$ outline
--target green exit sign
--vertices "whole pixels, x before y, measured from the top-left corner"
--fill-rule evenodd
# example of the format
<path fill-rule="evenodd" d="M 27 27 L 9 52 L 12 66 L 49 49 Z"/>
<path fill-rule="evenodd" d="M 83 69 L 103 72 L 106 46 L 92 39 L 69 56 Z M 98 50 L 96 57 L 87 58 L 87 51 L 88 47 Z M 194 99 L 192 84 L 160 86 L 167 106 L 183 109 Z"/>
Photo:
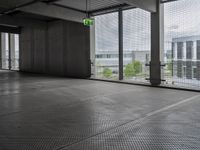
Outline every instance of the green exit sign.
<path fill-rule="evenodd" d="M 89 18 L 85 18 L 83 21 L 83 24 L 86 26 L 90 26 L 94 25 L 94 19 Z"/>

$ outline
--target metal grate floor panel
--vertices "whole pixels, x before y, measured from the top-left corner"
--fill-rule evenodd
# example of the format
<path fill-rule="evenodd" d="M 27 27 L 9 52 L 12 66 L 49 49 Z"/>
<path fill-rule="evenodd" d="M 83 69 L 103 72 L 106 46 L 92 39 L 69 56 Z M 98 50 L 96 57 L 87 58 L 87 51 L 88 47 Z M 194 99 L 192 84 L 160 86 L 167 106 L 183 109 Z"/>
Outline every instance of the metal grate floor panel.
<path fill-rule="evenodd" d="M 146 87 L 86 80 L 57 78 L 34 75 L 28 75 L 11 72 L 0 72 L 0 150 L 131 150 L 135 149 L 140 150 L 191 149 L 200 149 L 200 97 L 199 93 Z"/>

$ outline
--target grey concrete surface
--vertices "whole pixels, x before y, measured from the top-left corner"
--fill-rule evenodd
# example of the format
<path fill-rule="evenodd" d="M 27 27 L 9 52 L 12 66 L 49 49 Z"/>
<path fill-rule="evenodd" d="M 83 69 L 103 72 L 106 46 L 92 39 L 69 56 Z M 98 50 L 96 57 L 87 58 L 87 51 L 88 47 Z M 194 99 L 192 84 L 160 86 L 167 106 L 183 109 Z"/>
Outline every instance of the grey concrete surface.
<path fill-rule="evenodd" d="M 50 77 L 31 74 L 25 74 L 14 72 L 0 71 L 0 150 L 136 150 L 143 150 L 150 149 L 154 150 L 175 149 L 200 149 L 200 95 L 199 93 L 147 87 L 87 80 Z"/>

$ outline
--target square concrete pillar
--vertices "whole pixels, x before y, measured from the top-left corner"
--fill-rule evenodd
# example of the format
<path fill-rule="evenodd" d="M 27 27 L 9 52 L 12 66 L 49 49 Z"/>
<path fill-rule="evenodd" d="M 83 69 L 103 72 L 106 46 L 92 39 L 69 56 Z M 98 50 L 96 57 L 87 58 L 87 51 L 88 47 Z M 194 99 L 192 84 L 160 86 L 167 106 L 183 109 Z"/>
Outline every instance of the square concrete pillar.
<path fill-rule="evenodd" d="M 161 70 L 161 62 L 163 57 L 164 59 L 163 54 L 164 50 L 164 46 L 161 45 L 165 44 L 163 42 L 162 30 L 163 22 L 162 14 L 163 16 L 163 5 L 162 7 L 159 0 L 157 0 L 157 12 L 151 13 L 151 54 L 150 71 L 150 81 L 153 86 L 156 86 L 161 84 L 162 77 Z"/>

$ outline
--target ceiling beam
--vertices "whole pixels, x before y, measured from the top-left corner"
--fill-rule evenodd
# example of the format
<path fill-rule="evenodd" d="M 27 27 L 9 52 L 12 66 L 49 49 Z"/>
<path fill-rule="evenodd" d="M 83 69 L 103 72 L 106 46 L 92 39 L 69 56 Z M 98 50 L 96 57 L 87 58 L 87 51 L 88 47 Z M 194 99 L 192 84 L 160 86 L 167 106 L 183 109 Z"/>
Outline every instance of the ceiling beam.
<path fill-rule="evenodd" d="M 21 11 L 30 13 L 45 16 L 60 19 L 74 21 L 78 22 L 82 22 L 83 18 L 87 15 L 85 13 L 74 10 L 68 8 L 60 7 L 54 5 L 42 3 L 43 2 L 39 2 L 19 9 L 21 10 Z"/>
<path fill-rule="evenodd" d="M 23 27 L 34 27 L 36 26 L 41 27 L 45 27 L 47 23 L 43 21 L 41 21 L 34 19 L 22 18 L 13 16 L 3 15 L 5 16 L 0 16 L 0 24 L 8 25 L 12 26 Z"/>
<path fill-rule="evenodd" d="M 20 27 L 16 27 L 3 25 L 0 24 L 0 32 L 5 32 L 9 33 L 20 34 L 21 30 L 21 28 Z"/>
<path fill-rule="evenodd" d="M 1 12 L 0 11 L 0 16 L 9 14 L 19 10 L 20 8 L 25 7 L 31 5 L 40 1 L 43 1 L 41 0 L 34 0 L 32 1 L 18 5 L 14 7 L 7 9 Z"/>
<path fill-rule="evenodd" d="M 92 16 L 93 16 L 105 13 L 109 12 L 118 11 L 120 9 L 127 8 L 131 6 L 127 4 L 120 4 L 118 5 L 110 6 L 103 8 L 95 10 L 93 10 L 89 12 L 88 13 Z"/>
<path fill-rule="evenodd" d="M 148 11 L 151 12 L 156 12 L 157 10 L 157 5 L 159 0 L 116 0 L 122 3 L 126 3 L 133 6 L 133 7 L 137 7 Z"/>
<path fill-rule="evenodd" d="M 75 11 L 77 11 L 82 13 L 86 13 L 84 14 L 88 13 L 88 12 L 78 9 L 67 6 L 66 6 L 59 4 L 55 3 L 51 3 L 51 5 L 52 5 L 63 8 Z"/>

